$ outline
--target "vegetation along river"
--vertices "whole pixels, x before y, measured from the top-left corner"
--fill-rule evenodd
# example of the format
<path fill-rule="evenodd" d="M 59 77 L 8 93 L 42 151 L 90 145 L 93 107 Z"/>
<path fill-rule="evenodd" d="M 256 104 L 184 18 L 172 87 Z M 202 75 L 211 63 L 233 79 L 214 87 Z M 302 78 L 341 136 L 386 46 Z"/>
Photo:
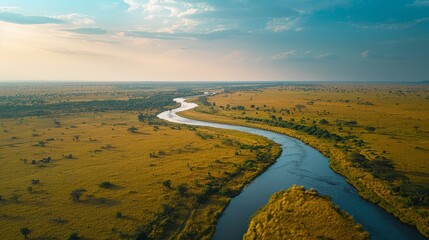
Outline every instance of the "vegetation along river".
<path fill-rule="evenodd" d="M 394 240 L 411 239 L 426 239 L 415 228 L 403 223 L 380 207 L 361 198 L 353 187 L 347 183 L 345 178 L 337 174 L 330 169 L 328 159 L 315 149 L 294 138 L 284 135 L 264 130 L 246 127 L 192 120 L 181 117 L 175 113 L 195 108 L 198 104 L 186 102 L 182 97 L 175 100 L 182 105 L 178 108 L 158 114 L 159 118 L 172 122 L 184 124 L 236 130 L 265 137 L 281 145 L 282 153 L 274 164 L 244 188 L 240 194 L 233 198 L 218 221 L 213 239 L 217 240 L 230 239 L 241 239 L 248 227 L 249 220 L 258 209 L 266 204 L 272 194 L 283 189 L 287 189 L 294 184 L 316 189 L 320 194 L 330 196 L 333 202 L 352 215 L 357 222 L 363 225 L 364 229 L 370 233 L 371 239 L 390 239 Z"/>

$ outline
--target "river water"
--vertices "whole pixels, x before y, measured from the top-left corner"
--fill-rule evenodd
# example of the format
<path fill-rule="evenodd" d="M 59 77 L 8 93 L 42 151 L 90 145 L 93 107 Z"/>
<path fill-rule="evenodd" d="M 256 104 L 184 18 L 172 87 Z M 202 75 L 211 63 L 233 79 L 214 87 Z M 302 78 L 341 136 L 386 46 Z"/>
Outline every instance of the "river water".
<path fill-rule="evenodd" d="M 347 212 L 370 233 L 371 239 L 380 240 L 427 239 L 414 228 L 403 223 L 380 207 L 361 198 L 354 187 L 347 183 L 345 178 L 337 174 L 330 169 L 328 159 L 315 149 L 294 138 L 284 135 L 264 130 L 239 126 L 206 122 L 188 119 L 179 116 L 175 113 L 195 108 L 198 104 L 186 102 L 184 98 L 176 98 L 175 101 L 182 105 L 178 108 L 160 113 L 158 117 L 167 121 L 189 125 L 210 127 L 235 130 L 262 136 L 267 138 L 281 145 L 283 151 L 275 163 L 243 189 L 241 193 L 233 198 L 218 221 L 213 240 L 240 240 L 247 230 L 249 220 L 256 211 L 267 203 L 272 194 L 283 189 L 287 189 L 294 184 L 316 189 L 320 194 L 330 196 L 334 202 Z"/>

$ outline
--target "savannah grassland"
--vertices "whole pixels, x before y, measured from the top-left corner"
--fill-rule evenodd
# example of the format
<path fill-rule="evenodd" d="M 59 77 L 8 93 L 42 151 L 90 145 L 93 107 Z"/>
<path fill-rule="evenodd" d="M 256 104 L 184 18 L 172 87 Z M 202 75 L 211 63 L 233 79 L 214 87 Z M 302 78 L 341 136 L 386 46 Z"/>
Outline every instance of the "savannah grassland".
<path fill-rule="evenodd" d="M 267 239 L 339 239 L 348 240 L 369 239 L 368 233 L 364 232 L 361 226 L 355 223 L 351 216 L 334 205 L 329 198 L 320 196 L 314 189 L 307 190 L 303 187 L 299 187 L 295 185 L 287 190 L 276 193 L 272 195 L 267 205 L 260 209 L 251 219 L 248 230 L 242 239 L 248 240 Z"/>
<path fill-rule="evenodd" d="M 191 239 L 209 238 L 213 232 L 217 219 L 231 197 L 238 193 L 243 186 L 274 162 L 280 151 L 279 147 L 263 138 L 232 131 L 174 125 L 157 120 L 154 116 L 163 109 L 175 106 L 171 100 L 175 93 L 166 96 L 170 105 L 154 107 L 149 104 L 147 109 L 129 110 L 128 103 L 132 103 L 130 95 L 141 97 L 140 101 L 150 101 L 155 90 L 125 90 L 110 86 L 77 86 L 65 87 L 55 86 L 47 90 L 43 87 L 14 90 L 10 88 L 2 93 L 2 108 L 15 108 L 17 117 L 0 117 L 0 196 L 0 235 L 2 239 L 22 239 L 20 229 L 26 227 L 31 230 L 30 239 L 67 239 L 73 232 L 85 239 L 128 239 L 137 237 Z M 104 110 L 105 104 L 114 104 L 125 110 Z M 50 110 L 37 117 L 33 110 L 42 108 Z M 90 102 L 95 99 L 100 101 L 112 98 L 126 102 Z M 75 105 L 63 104 L 64 101 L 79 103 Z M 90 105 L 79 105 L 83 100 Z M 77 106 L 86 106 L 81 110 Z M 81 197 L 75 197 L 80 191 Z M 74 200 L 71 194 L 74 190 Z"/>
<path fill-rule="evenodd" d="M 312 85 L 308 84 L 263 88 L 251 87 L 239 90 L 228 90 L 208 98 L 194 99 L 201 105 L 197 109 L 181 113 L 185 117 L 204 120 L 243 125 L 271 130 L 295 137 L 314 147 L 330 158 L 330 165 L 337 172 L 347 177 L 348 181 L 357 188 L 363 197 L 378 204 L 405 222 L 416 226 L 425 236 L 429 236 L 429 93 L 429 85 L 372 85 L 332 84 Z"/>

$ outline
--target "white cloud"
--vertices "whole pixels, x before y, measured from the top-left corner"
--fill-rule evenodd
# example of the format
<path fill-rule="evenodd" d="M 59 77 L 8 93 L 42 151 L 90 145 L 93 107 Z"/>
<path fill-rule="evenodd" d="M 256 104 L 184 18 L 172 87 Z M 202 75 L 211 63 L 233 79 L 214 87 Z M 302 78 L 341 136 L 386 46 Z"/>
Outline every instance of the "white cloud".
<path fill-rule="evenodd" d="M 272 60 L 279 61 L 289 60 L 294 61 L 308 61 L 306 62 L 323 61 L 332 60 L 338 58 L 338 56 L 334 54 L 330 53 L 313 54 L 312 52 L 308 50 L 302 53 L 301 53 L 296 50 L 291 50 L 283 52 L 273 55 L 271 58 Z"/>
<path fill-rule="evenodd" d="M 82 15 L 81 15 L 77 13 L 72 13 L 70 14 L 53 16 L 51 17 L 62 20 L 66 22 L 68 22 L 74 25 L 90 25 L 95 23 L 95 18 L 90 16 Z"/>
<path fill-rule="evenodd" d="M 287 51 L 279 53 L 273 56 L 272 57 L 273 60 L 282 60 L 287 59 L 294 58 L 298 56 L 296 50 L 289 50 L 291 51 Z"/>
<path fill-rule="evenodd" d="M 157 32 L 175 33 L 178 32 L 190 32 L 195 30 L 201 23 L 199 20 L 189 17 L 192 15 L 213 10 L 213 8 L 204 3 L 190 3 L 182 1 L 164 0 L 122 0 L 129 6 L 128 11 L 140 10 L 145 22 L 140 26 L 140 30 L 146 31 Z"/>
<path fill-rule="evenodd" d="M 128 11 L 133 11 L 139 9 L 141 6 L 142 5 L 135 0 L 124 0 L 125 1 L 123 2 L 129 6 Z"/>
<path fill-rule="evenodd" d="M 414 2 L 406 6 L 415 7 L 429 7 L 429 0 L 415 0 Z"/>
<path fill-rule="evenodd" d="M 286 17 L 284 18 L 275 18 L 267 22 L 266 26 L 266 30 L 272 31 L 275 32 L 281 32 L 289 30 L 302 31 L 303 29 L 304 28 L 300 27 L 297 26 L 301 18 L 297 17 Z"/>

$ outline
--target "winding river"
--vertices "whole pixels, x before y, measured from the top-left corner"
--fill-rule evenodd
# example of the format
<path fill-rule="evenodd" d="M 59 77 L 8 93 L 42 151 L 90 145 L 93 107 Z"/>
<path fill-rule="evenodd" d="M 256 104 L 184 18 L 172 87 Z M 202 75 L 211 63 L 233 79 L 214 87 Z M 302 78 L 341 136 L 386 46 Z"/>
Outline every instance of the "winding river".
<path fill-rule="evenodd" d="M 172 122 L 184 124 L 236 130 L 265 137 L 281 145 L 283 151 L 275 163 L 243 189 L 241 193 L 232 199 L 230 203 L 224 211 L 217 224 L 213 240 L 229 240 L 240 239 L 247 230 L 249 220 L 256 211 L 267 203 L 271 195 L 294 184 L 316 189 L 320 194 L 330 196 L 333 202 L 352 215 L 357 222 L 363 225 L 364 229 L 369 232 L 372 239 L 379 240 L 390 239 L 394 240 L 413 239 L 427 239 L 416 230 L 416 228 L 406 225 L 380 207 L 367 201 L 360 197 L 354 187 L 347 183 L 345 178 L 332 171 L 329 166 L 328 159 L 315 149 L 294 138 L 284 135 L 264 130 L 239 126 L 206 122 L 188 119 L 179 116 L 175 113 L 195 108 L 198 104 L 186 102 L 184 98 L 176 98 L 175 101 L 182 105 L 178 108 L 158 114 L 159 118 Z"/>

